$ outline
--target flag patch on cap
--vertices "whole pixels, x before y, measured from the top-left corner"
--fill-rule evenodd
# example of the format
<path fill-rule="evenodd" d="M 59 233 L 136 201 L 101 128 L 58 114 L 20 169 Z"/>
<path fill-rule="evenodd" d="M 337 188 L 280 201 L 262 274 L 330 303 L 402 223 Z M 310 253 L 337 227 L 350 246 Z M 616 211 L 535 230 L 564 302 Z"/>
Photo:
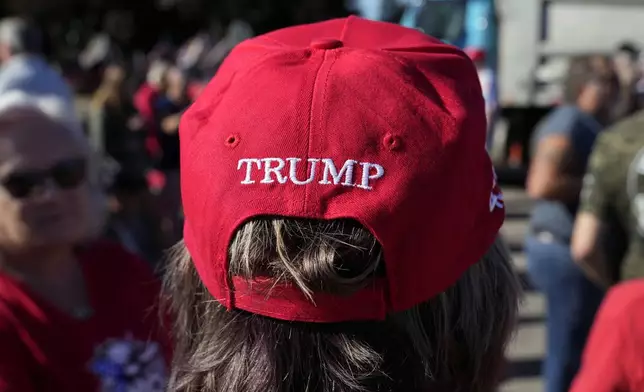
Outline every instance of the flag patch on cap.
<path fill-rule="evenodd" d="M 497 175 L 493 167 L 493 179 L 492 190 L 490 195 L 489 206 L 490 212 L 493 212 L 496 208 L 503 209 L 504 207 L 504 201 L 503 194 L 498 185 L 497 179 Z"/>

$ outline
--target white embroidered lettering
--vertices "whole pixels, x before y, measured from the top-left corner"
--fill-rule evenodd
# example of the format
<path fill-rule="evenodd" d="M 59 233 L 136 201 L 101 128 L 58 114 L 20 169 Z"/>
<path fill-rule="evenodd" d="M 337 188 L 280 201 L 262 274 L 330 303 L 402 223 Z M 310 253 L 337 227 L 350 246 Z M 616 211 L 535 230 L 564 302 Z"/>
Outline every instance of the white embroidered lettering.
<path fill-rule="evenodd" d="M 245 158 L 238 161 L 237 170 L 243 171 L 245 176 L 240 184 L 246 185 L 253 184 L 257 181 L 262 184 L 285 184 L 289 181 L 295 185 L 306 185 L 318 180 L 320 185 L 338 185 L 369 190 L 373 190 L 373 183 L 384 176 L 385 170 L 382 165 L 366 162 L 359 162 L 355 160 L 346 160 L 340 170 L 332 158 L 312 158 L 306 159 L 290 157 L 291 158 Z M 354 177 L 360 176 L 355 172 L 357 164 L 362 167 L 362 175 L 358 179 Z M 262 173 L 263 168 L 263 177 L 260 182 L 257 172 Z M 257 171 L 252 170 L 256 165 Z"/>
<path fill-rule="evenodd" d="M 362 173 L 362 180 L 360 185 L 356 185 L 360 188 L 367 190 L 374 189 L 370 184 L 370 180 L 375 180 L 381 178 L 384 174 L 384 169 L 381 165 L 370 163 L 359 163 L 362 167 L 363 172 Z M 371 174 L 372 169 L 375 169 L 375 173 Z"/>
<path fill-rule="evenodd" d="M 260 182 L 263 184 L 269 184 L 274 182 L 271 175 L 273 172 L 277 181 L 281 184 L 287 183 L 288 178 L 286 176 L 282 175 L 281 170 L 284 168 L 285 164 L 284 160 L 277 158 L 265 158 L 260 160 L 264 163 L 264 179 Z M 277 167 L 272 167 L 272 163 L 277 163 Z"/>
<path fill-rule="evenodd" d="M 237 170 L 240 170 L 243 164 L 246 164 L 246 174 L 245 179 L 240 183 L 245 185 L 247 184 L 251 184 L 255 183 L 255 181 L 251 179 L 252 169 L 252 164 L 256 164 L 258 169 L 261 169 L 261 161 L 258 159 L 241 159 L 238 161 L 238 165 Z"/>
<path fill-rule="evenodd" d="M 354 186 L 353 177 L 354 165 L 358 163 L 357 161 L 353 160 L 347 160 L 344 164 L 342 168 L 339 173 L 332 159 L 322 159 L 324 166 L 323 179 L 319 183 L 324 185 L 328 185 L 332 184 L 336 185 L 340 184 L 344 186 Z M 330 175 L 332 178 L 332 182 L 328 180 Z M 340 182 L 343 176 L 344 176 L 344 181 Z"/>
<path fill-rule="evenodd" d="M 296 158 L 286 158 L 290 165 L 289 172 L 289 178 L 291 182 L 297 185 L 305 185 L 313 182 L 316 174 L 317 164 L 318 166 L 319 159 L 309 159 L 307 161 L 310 165 L 309 174 L 307 179 L 303 181 L 298 180 L 297 175 L 297 164 L 302 161 L 302 159 Z"/>

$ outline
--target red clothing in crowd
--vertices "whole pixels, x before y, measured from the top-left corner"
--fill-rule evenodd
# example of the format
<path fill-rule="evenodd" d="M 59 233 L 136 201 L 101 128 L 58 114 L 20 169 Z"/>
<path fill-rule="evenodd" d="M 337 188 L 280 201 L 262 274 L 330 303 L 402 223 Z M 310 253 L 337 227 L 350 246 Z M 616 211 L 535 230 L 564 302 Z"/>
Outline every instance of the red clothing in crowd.
<path fill-rule="evenodd" d="M 135 93 L 133 99 L 134 106 L 138 113 L 144 121 L 145 128 L 148 133 L 146 140 L 146 147 L 150 156 L 155 156 L 159 154 L 160 148 L 156 135 L 157 131 L 154 109 L 154 103 L 159 95 L 159 91 L 147 83 L 143 83 Z"/>
<path fill-rule="evenodd" d="M 589 338 L 583 357 L 581 369 L 570 392 L 635 392 L 644 391 L 644 280 L 638 280 L 624 283 L 617 286 L 610 291 L 599 311 Z"/>
<path fill-rule="evenodd" d="M 189 84 L 187 88 L 187 94 L 190 100 L 193 101 L 197 99 L 197 98 L 202 92 L 206 86 L 206 84 L 202 83 L 194 82 Z"/>
<path fill-rule="evenodd" d="M 154 103 L 159 96 L 159 91 L 149 84 L 144 82 L 135 93 L 133 99 L 133 103 L 136 110 L 143 120 L 145 125 L 145 129 L 149 132 L 146 141 L 146 147 L 150 156 L 157 157 L 161 152 L 160 144 L 157 137 L 158 128 L 157 130 L 156 117 L 154 107 Z M 190 100 L 194 100 L 202 91 L 205 86 L 203 83 L 190 83 L 187 87 L 187 93 Z"/>
<path fill-rule="evenodd" d="M 155 306 L 161 286 L 147 265 L 115 244 L 98 243 L 79 253 L 94 314 L 86 320 L 75 319 L 57 309 L 17 281 L 0 273 L 0 392 L 28 392 L 113 391 L 130 390 L 163 391 L 169 363 L 170 349 L 168 335 L 162 332 Z"/>
<path fill-rule="evenodd" d="M 136 109 L 146 123 L 146 125 L 150 125 L 154 124 L 154 116 L 153 103 L 157 96 L 158 98 L 158 91 L 150 85 L 144 82 L 135 93 L 133 99 L 133 103 Z"/>

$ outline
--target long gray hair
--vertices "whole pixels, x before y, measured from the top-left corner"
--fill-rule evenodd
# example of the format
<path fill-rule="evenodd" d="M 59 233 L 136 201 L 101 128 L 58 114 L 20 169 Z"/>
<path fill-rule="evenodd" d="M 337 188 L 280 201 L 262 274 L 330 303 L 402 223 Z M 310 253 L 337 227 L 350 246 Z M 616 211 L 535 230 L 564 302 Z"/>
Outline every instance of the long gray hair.
<path fill-rule="evenodd" d="M 166 303 L 174 315 L 175 351 L 169 391 L 194 392 L 484 392 L 493 391 L 500 377 L 505 347 L 514 328 L 520 290 L 508 253 L 501 241 L 497 240 L 480 262 L 471 267 L 453 287 L 427 302 L 382 321 L 327 324 L 285 322 L 237 310 L 229 311 L 213 299 L 199 278 L 183 243 L 179 243 L 171 254 L 165 279 Z M 230 276 L 270 276 L 279 281 L 288 281 L 311 293 L 328 292 L 344 296 L 364 287 L 372 278 L 386 274 L 380 246 L 371 233 L 355 222 L 348 220 L 319 221 L 272 218 L 256 218 L 239 227 L 229 248 Z"/>

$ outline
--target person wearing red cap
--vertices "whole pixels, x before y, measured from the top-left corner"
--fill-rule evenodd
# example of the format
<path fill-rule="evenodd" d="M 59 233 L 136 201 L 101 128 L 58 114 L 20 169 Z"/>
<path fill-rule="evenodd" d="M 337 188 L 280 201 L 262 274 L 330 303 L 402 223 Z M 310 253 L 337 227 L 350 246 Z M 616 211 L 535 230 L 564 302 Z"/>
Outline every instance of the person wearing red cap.
<path fill-rule="evenodd" d="M 486 123 L 483 98 L 474 65 L 462 51 L 417 31 L 391 24 L 352 17 L 283 29 L 238 44 L 194 104 L 183 115 L 180 126 L 182 193 L 185 215 L 184 238 L 169 263 L 165 285 L 175 318 L 176 348 L 168 391 L 261 392 L 366 392 L 493 391 L 500 376 L 505 346 L 515 324 L 519 288 L 507 251 L 497 236 L 505 215 L 504 204 L 485 145 Z"/>

